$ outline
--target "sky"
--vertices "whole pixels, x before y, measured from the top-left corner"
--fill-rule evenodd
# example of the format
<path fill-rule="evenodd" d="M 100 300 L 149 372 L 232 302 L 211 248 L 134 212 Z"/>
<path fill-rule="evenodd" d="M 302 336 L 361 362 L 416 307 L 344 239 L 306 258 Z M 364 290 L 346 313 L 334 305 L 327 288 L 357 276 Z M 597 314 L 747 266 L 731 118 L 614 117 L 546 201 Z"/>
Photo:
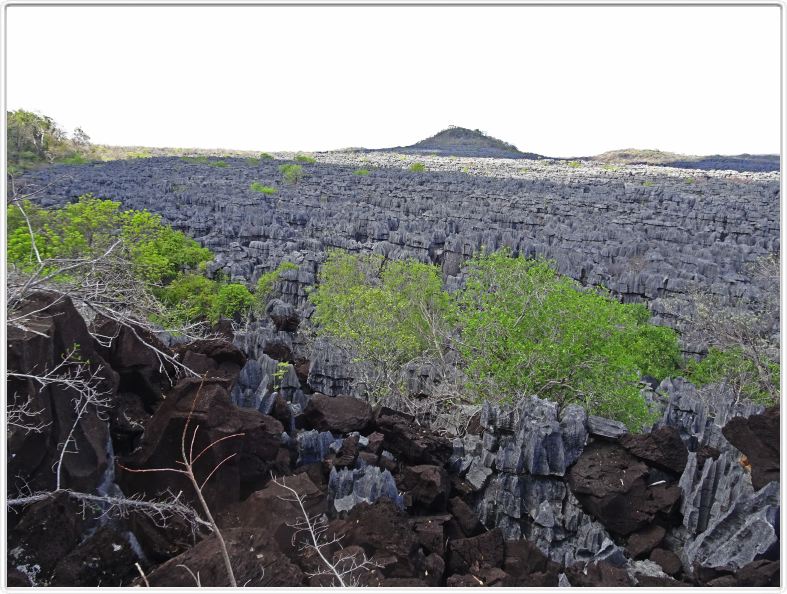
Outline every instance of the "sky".
<path fill-rule="evenodd" d="M 168 147 L 317 151 L 353 147 L 379 148 L 411 144 L 451 125 L 478 129 L 516 145 L 520 150 L 554 156 L 588 156 L 620 148 L 649 148 L 692 154 L 778 153 L 780 149 L 780 12 L 778 7 L 687 6 L 549 7 L 276 7 L 266 6 L 218 7 L 39 7 L 7 6 L 6 105 L 48 114 L 68 131 L 80 125 L 96 143 Z"/>

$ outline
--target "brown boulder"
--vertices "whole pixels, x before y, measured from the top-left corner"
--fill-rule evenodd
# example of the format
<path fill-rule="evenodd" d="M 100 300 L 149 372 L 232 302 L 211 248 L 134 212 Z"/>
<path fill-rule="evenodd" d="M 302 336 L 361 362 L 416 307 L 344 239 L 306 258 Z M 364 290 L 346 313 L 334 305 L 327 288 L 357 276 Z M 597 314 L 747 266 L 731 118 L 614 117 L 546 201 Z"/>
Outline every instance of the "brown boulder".
<path fill-rule="evenodd" d="M 399 488 L 405 492 L 405 501 L 407 505 L 426 511 L 440 511 L 445 510 L 447 505 L 449 484 L 447 473 L 442 467 L 431 465 L 406 466 L 402 478 L 399 482 Z"/>
<path fill-rule="evenodd" d="M 603 561 L 587 565 L 579 563 L 566 568 L 565 573 L 570 584 L 574 587 L 596 587 L 600 586 L 608 588 L 617 587 L 629 587 L 634 585 L 626 570 L 622 568 L 614 566 L 606 562 Z"/>
<path fill-rule="evenodd" d="M 304 585 L 304 576 L 299 567 L 291 562 L 280 550 L 274 537 L 266 530 L 259 527 L 252 528 L 230 528 L 222 530 L 222 535 L 226 543 L 233 571 L 238 584 L 250 587 L 270 587 L 274 586 L 295 587 Z M 180 555 L 157 567 L 147 575 L 150 587 L 196 587 L 195 576 L 199 575 L 200 585 L 204 587 L 227 587 L 230 583 L 217 538 L 213 534 Z"/>
<path fill-rule="evenodd" d="M 515 541 L 506 541 L 504 563 L 502 567 L 509 576 L 506 586 L 549 587 L 554 587 L 558 585 L 560 566 L 544 555 L 536 545 L 523 539 Z"/>
<path fill-rule="evenodd" d="M 304 420 L 308 427 L 322 431 L 329 431 L 346 434 L 355 431 L 363 431 L 369 424 L 372 418 L 372 410 L 369 404 L 359 399 L 347 396 L 339 396 L 331 397 L 318 393 L 311 395 L 303 414 Z"/>
<path fill-rule="evenodd" d="M 747 418 L 741 417 L 734 417 L 721 429 L 726 439 L 746 456 L 751 467 L 751 479 L 755 490 L 759 490 L 771 481 L 779 481 L 780 461 L 780 413 L 778 407 L 773 407 L 766 410 L 763 414 L 753 415 Z"/>
<path fill-rule="evenodd" d="M 682 564 L 680 558 L 672 552 L 661 548 L 655 548 L 650 554 L 649 559 L 661 566 L 664 572 L 673 577 L 682 571 Z"/>
<path fill-rule="evenodd" d="M 194 488 L 185 476 L 172 472 L 134 472 L 128 469 L 146 469 L 179 468 L 177 461 L 182 459 L 181 446 L 184 428 L 191 412 L 187 440 L 196 432 L 193 451 L 195 455 L 212 443 L 222 438 L 195 463 L 195 473 L 199 481 L 203 481 L 225 458 L 229 458 L 213 475 L 203 491 L 206 501 L 214 513 L 227 505 L 239 500 L 242 488 L 246 490 L 260 487 L 267 481 L 270 470 L 275 468 L 283 427 L 279 421 L 253 410 L 239 408 L 232 404 L 227 390 L 228 382 L 221 379 L 186 378 L 180 381 L 152 417 L 147 426 L 138 451 L 124 460 L 116 475 L 118 483 L 127 495 L 145 493 L 150 496 L 162 491 L 183 492 L 183 496 L 195 503 Z"/>
<path fill-rule="evenodd" d="M 650 551 L 660 544 L 666 534 L 666 530 L 662 527 L 656 524 L 652 524 L 630 535 L 627 542 L 626 549 L 633 559 L 637 559 L 645 557 Z"/>
<path fill-rule="evenodd" d="M 650 464 L 677 474 L 681 474 L 685 468 L 688 458 L 688 451 L 680 437 L 678 430 L 673 427 L 664 426 L 644 434 L 627 434 L 622 436 L 619 443 L 631 453 Z"/>
<path fill-rule="evenodd" d="M 385 437 L 385 448 L 399 458 L 410 464 L 431 464 L 444 466 L 453 452 L 453 448 L 450 442 L 446 438 L 436 435 L 428 429 L 417 424 L 414 417 L 382 406 L 375 415 L 375 423 L 377 430 Z"/>
<path fill-rule="evenodd" d="M 503 534 L 499 527 L 475 537 L 450 541 L 448 545 L 448 554 L 447 571 L 451 574 L 472 574 L 477 575 L 482 568 L 500 567 L 503 565 L 505 550 Z"/>
<path fill-rule="evenodd" d="M 206 339 L 196 341 L 183 345 L 176 346 L 175 351 L 184 365 L 193 371 L 199 376 L 228 379 L 234 381 L 237 377 L 246 362 L 246 356 L 235 346 L 231 343 L 221 339 Z"/>

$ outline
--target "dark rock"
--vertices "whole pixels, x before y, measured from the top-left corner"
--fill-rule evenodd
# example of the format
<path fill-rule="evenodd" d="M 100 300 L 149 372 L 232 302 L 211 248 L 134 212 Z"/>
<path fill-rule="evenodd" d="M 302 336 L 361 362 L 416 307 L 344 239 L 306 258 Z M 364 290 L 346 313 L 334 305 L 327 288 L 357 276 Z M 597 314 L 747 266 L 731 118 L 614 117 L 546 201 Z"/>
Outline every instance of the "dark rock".
<path fill-rule="evenodd" d="M 624 424 L 620 422 L 592 415 L 589 415 L 587 419 L 587 427 L 590 434 L 597 436 L 615 440 L 620 438 L 628 432 Z"/>
<path fill-rule="evenodd" d="M 304 419 L 309 427 L 322 431 L 331 431 L 341 433 L 348 433 L 354 431 L 363 431 L 369 424 L 372 418 L 372 409 L 368 403 L 356 398 L 345 396 L 328 397 L 322 394 L 312 394 L 304 412 Z"/>
<path fill-rule="evenodd" d="M 207 339 L 176 346 L 175 351 L 184 365 L 193 371 L 199 376 L 228 379 L 234 381 L 246 363 L 246 356 L 235 346 L 231 343 L 221 339 Z"/>
<path fill-rule="evenodd" d="M 170 472 L 136 473 L 133 469 L 178 468 L 177 461 L 181 459 L 181 442 L 185 425 L 191 414 L 187 440 L 197 430 L 194 448 L 195 455 L 216 440 L 224 439 L 205 452 L 195 465 L 195 473 L 200 481 L 205 479 L 222 460 L 230 456 L 229 460 L 221 465 L 202 491 L 214 513 L 239 499 L 242 488 L 246 490 L 261 486 L 268 480 L 270 471 L 274 469 L 283 430 L 281 423 L 256 411 L 237 408 L 231 402 L 226 389 L 226 380 L 187 378 L 180 381 L 157 410 L 147 425 L 139 450 L 123 461 L 123 465 L 131 470 L 119 469 L 117 476 L 122 489 L 128 495 L 145 493 L 149 496 L 169 489 L 175 492 L 183 491 L 185 499 L 195 501 L 194 489 L 186 477 Z"/>
<path fill-rule="evenodd" d="M 129 532 L 122 533 L 107 525 L 101 527 L 58 562 L 50 585 L 68 587 L 113 587 L 128 586 L 139 575 L 134 564 L 143 561 L 134 549 L 137 544 L 134 536 Z"/>
<path fill-rule="evenodd" d="M 560 569 L 560 565 L 550 560 L 533 544 L 526 540 L 505 541 L 505 552 L 504 563 L 502 567 L 509 576 L 506 586 L 531 587 L 552 587 L 557 586 Z"/>
<path fill-rule="evenodd" d="M 661 543 L 666 533 L 664 528 L 656 524 L 652 524 L 630 535 L 627 542 L 626 549 L 632 558 L 636 559 L 644 557 L 652 550 Z"/>
<path fill-rule="evenodd" d="M 474 537 L 450 541 L 448 547 L 447 571 L 452 574 L 478 573 L 482 568 L 499 567 L 503 564 L 505 551 L 503 533 L 498 527 L 490 531 Z"/>
<path fill-rule="evenodd" d="M 405 493 L 405 503 L 426 511 L 441 511 L 446 509 L 449 485 L 447 473 L 442 467 L 431 465 L 406 466 L 403 475 L 403 479 L 400 487 Z"/>
<path fill-rule="evenodd" d="M 412 528 L 419 542 L 427 553 L 443 556 L 445 552 L 445 534 L 444 525 L 451 519 L 450 515 L 446 515 L 417 516 L 411 520 Z"/>
<path fill-rule="evenodd" d="M 464 536 L 471 537 L 478 535 L 483 531 L 483 527 L 479 521 L 478 517 L 469 505 L 465 501 L 458 497 L 454 497 L 449 500 L 448 507 L 449 511 L 454 517 L 458 523 Z"/>
<path fill-rule="evenodd" d="M 294 306 L 290 304 L 285 303 L 278 299 L 273 299 L 267 304 L 266 312 L 274 323 L 278 331 L 295 332 L 300 323 L 300 319 Z"/>
<path fill-rule="evenodd" d="M 735 573 L 736 583 L 735 585 L 739 587 L 778 587 L 780 584 L 780 565 L 778 561 L 774 561 L 762 559 L 750 563 L 742 567 Z"/>
<path fill-rule="evenodd" d="M 299 567 L 291 562 L 280 550 L 276 541 L 270 532 L 260 527 L 252 528 L 230 528 L 222 530 L 222 535 L 226 543 L 237 583 L 252 587 L 266 587 L 277 586 L 296 587 L 304 585 L 305 578 Z M 196 587 L 195 576 L 199 574 L 200 586 L 205 587 L 228 587 L 229 580 L 225 565 L 215 536 L 210 536 L 182 554 L 157 567 L 147 575 L 151 587 Z M 184 568 L 190 569 L 191 573 Z"/>
<path fill-rule="evenodd" d="M 672 552 L 661 548 L 655 548 L 650 554 L 649 559 L 661 566 L 665 573 L 675 577 L 682 569 L 682 563 L 678 556 Z"/>
<path fill-rule="evenodd" d="M 621 437 L 620 444 L 630 452 L 639 458 L 655 466 L 680 474 L 685 468 L 688 456 L 688 452 L 677 430 L 671 427 L 660 427 L 647 434 L 629 434 Z"/>
<path fill-rule="evenodd" d="M 780 415 L 778 407 L 773 407 L 766 410 L 763 414 L 753 415 L 747 418 L 737 417 L 730 420 L 724 427 L 722 431 L 727 440 L 747 457 L 751 470 L 751 480 L 756 491 L 772 481 L 779 481 L 780 459 Z"/>
<path fill-rule="evenodd" d="M 385 437 L 385 447 L 398 457 L 402 458 L 410 464 L 432 464 L 442 466 L 446 464 L 452 453 L 452 445 L 447 439 L 436 435 L 427 429 L 416 424 L 414 417 L 383 407 L 376 413 L 375 420 L 376 429 Z"/>
<path fill-rule="evenodd" d="M 600 586 L 608 588 L 617 587 L 628 587 L 634 584 L 625 569 L 610 564 L 605 562 L 599 562 L 584 566 L 580 564 L 576 564 L 566 568 L 565 572 L 566 576 L 573 587 L 598 587 Z"/>

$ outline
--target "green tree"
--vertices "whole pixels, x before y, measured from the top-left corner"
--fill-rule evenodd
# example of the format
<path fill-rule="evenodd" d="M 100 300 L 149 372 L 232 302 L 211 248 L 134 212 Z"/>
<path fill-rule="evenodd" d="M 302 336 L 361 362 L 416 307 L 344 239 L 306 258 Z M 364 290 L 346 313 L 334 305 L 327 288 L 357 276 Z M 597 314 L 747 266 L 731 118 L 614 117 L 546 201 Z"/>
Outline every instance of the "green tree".
<path fill-rule="evenodd" d="M 287 270 L 298 270 L 298 265 L 287 261 L 282 261 L 277 268 L 261 275 L 257 282 L 255 293 L 256 309 L 258 313 L 264 312 L 266 306 L 273 292 L 274 286 L 279 280 L 283 272 Z"/>
<path fill-rule="evenodd" d="M 649 411 L 639 392 L 639 377 L 643 372 L 663 376 L 675 370 L 678 355 L 676 335 L 669 329 L 653 329 L 647 325 L 647 310 L 640 306 L 624 305 L 611 298 L 605 291 L 584 289 L 571 279 L 558 275 L 551 261 L 512 258 L 505 250 L 478 256 L 469 262 L 466 287 L 455 295 L 460 333 L 459 349 L 467 366 L 469 387 L 485 398 L 513 397 L 533 394 L 565 404 L 575 402 L 584 405 L 590 413 L 621 420 L 634 430 L 650 420 Z"/>

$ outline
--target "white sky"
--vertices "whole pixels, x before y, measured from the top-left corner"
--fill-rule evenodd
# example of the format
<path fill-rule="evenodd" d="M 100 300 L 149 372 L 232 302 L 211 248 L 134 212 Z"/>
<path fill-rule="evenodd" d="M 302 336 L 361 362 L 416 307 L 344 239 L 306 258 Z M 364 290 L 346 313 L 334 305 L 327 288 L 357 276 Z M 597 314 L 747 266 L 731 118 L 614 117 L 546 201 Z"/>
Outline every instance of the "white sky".
<path fill-rule="evenodd" d="M 357 146 L 375 148 L 411 144 L 451 124 L 483 130 L 528 151 L 554 156 L 586 156 L 617 148 L 655 148 L 693 154 L 779 153 L 780 145 L 780 15 L 778 7 L 348 7 L 7 7 L 7 108 L 24 108 L 47 113 L 68 130 L 81 125 L 95 142 L 106 144 L 270 150 L 321 150 Z"/>

